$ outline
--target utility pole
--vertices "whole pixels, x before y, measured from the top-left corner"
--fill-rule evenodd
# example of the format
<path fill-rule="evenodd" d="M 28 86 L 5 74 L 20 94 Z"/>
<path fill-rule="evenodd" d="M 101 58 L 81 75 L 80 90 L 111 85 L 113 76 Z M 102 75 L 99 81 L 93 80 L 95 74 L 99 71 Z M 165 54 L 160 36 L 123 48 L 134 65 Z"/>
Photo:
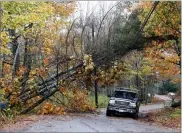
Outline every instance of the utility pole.
<path fill-rule="evenodd" d="M 94 82 L 95 92 L 95 103 L 97 109 L 98 107 L 98 83 L 96 78 Z M 94 68 L 94 76 L 96 76 L 97 71 L 95 66 Z"/>
<path fill-rule="evenodd" d="M 56 73 L 58 76 L 59 70 L 59 49 L 57 48 L 56 52 L 57 50 L 56 55 L 56 59 L 57 63 L 56 68 L 57 72 Z M 59 77 L 57 76 L 57 91 L 59 88 Z"/>
<path fill-rule="evenodd" d="M 135 65 L 137 69 L 136 82 L 137 90 L 139 90 L 139 82 L 138 69 L 138 63 L 137 61 Z"/>

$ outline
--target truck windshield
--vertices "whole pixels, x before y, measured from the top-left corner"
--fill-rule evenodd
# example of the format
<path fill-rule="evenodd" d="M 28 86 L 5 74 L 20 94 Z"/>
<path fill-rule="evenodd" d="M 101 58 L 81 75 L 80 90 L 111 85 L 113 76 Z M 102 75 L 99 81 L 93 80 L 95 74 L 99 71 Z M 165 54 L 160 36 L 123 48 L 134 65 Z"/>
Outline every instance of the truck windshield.
<path fill-rule="evenodd" d="M 114 97 L 119 98 L 123 98 L 133 100 L 136 98 L 136 95 L 137 97 L 136 93 L 123 91 L 115 91 L 113 94 Z"/>

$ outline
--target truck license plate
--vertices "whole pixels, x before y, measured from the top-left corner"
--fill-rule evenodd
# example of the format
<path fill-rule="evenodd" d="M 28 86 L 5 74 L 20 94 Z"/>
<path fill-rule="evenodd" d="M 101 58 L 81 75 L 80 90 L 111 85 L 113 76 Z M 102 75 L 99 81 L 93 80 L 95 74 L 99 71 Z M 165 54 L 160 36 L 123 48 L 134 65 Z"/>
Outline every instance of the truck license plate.
<path fill-rule="evenodd" d="M 125 112 L 125 110 L 120 109 L 119 112 Z"/>

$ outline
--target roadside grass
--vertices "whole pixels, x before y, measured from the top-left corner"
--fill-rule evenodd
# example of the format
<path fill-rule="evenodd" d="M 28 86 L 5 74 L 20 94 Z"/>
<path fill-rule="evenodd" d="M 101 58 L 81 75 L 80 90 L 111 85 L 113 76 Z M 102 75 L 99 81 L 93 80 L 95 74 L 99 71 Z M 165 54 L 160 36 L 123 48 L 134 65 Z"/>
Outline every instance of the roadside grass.
<path fill-rule="evenodd" d="M 99 94 L 98 97 L 98 107 L 101 108 L 106 108 L 108 103 L 109 98 L 105 95 L 103 94 Z M 89 98 L 92 102 L 95 106 L 95 96 L 94 95 L 90 95 Z"/>
<path fill-rule="evenodd" d="M 169 116 L 174 117 L 180 117 L 181 115 L 181 109 L 177 109 Z"/>

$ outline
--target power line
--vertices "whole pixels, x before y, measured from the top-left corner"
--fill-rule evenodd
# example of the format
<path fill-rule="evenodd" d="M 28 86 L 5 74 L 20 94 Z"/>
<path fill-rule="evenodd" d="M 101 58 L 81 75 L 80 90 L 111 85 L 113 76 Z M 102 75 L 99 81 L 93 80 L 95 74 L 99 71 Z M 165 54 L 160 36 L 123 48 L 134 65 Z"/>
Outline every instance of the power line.
<path fill-rule="evenodd" d="M 159 3 L 159 1 L 155 1 L 152 6 L 149 12 L 142 25 L 140 29 L 135 37 L 133 42 L 137 41 L 138 37 L 140 32 L 142 32 L 144 28 L 151 16 L 154 11 Z M 99 62 L 105 59 L 107 57 L 104 57 L 100 59 L 97 61 Z M 117 52 L 116 50 L 114 54 L 113 52 L 114 56 L 119 52 L 122 50 L 118 50 Z M 113 58 L 113 57 L 112 56 L 112 58 Z"/>
<path fill-rule="evenodd" d="M 138 38 L 139 33 L 142 32 L 149 19 L 156 8 L 159 3 L 159 1 L 155 1 L 153 4 L 153 5 L 147 16 L 144 21 L 138 33 L 137 34 L 137 35 L 134 40 Z"/>

